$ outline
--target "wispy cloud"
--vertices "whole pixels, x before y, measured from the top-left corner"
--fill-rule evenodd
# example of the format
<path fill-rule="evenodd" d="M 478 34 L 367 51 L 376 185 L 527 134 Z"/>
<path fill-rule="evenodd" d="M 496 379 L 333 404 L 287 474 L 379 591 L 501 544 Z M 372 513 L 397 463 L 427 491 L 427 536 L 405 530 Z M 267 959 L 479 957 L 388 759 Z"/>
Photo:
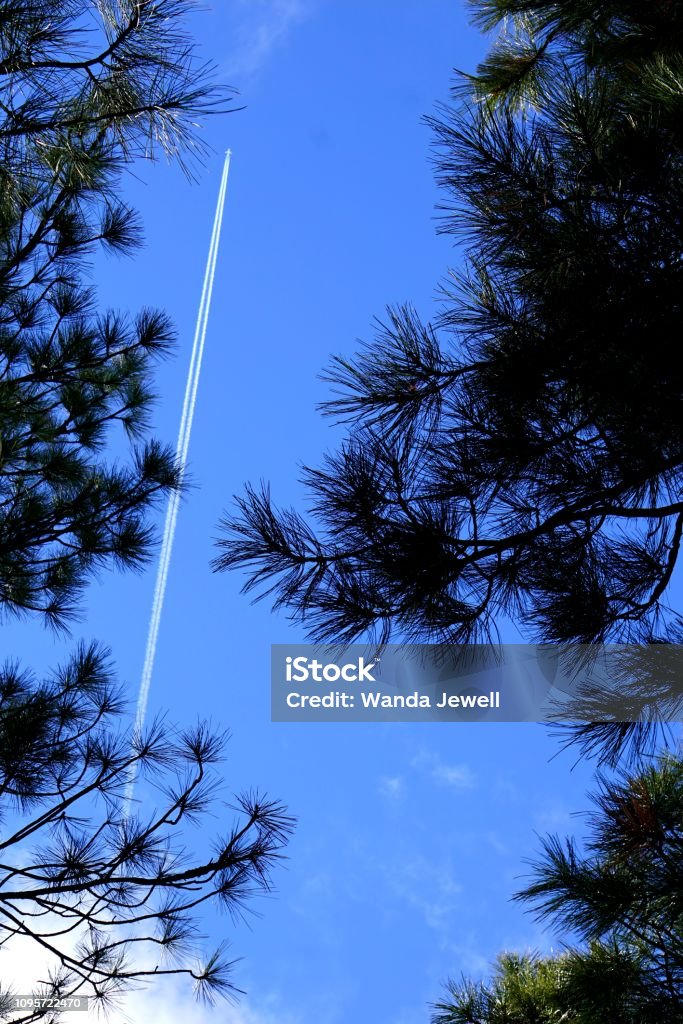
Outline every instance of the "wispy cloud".
<path fill-rule="evenodd" d="M 449 763 L 444 761 L 434 752 L 423 750 L 414 757 L 411 762 L 412 766 L 425 774 L 436 783 L 459 790 L 467 790 L 472 789 L 476 786 L 477 780 L 475 775 L 469 765 L 462 763 Z"/>
<path fill-rule="evenodd" d="M 481 951 L 485 943 L 476 931 L 470 930 L 460 941 L 444 943 L 444 948 L 448 953 L 453 965 L 453 975 L 457 980 L 458 975 L 462 973 L 475 979 L 490 976 L 492 964 L 491 958 L 487 956 Z"/>
<path fill-rule="evenodd" d="M 215 1024 L 217 1018 L 223 1024 L 303 1024 L 301 1018 L 293 1016 L 272 1001 L 272 1005 L 257 1008 L 249 1005 L 248 1001 L 235 1005 L 226 1004 L 222 1002 L 214 1007 L 206 1007 L 199 1004 L 190 996 L 179 991 L 179 987 L 157 985 L 142 993 L 133 993 L 124 1001 L 124 1019 L 131 1022 L 154 1020 L 155 1024 L 176 1024 L 181 1021 L 185 1024 Z"/>
<path fill-rule="evenodd" d="M 562 833 L 571 831 L 576 832 L 576 820 L 578 815 L 563 804 L 558 802 L 541 808 L 535 813 L 534 824 L 537 831 L 544 832 L 557 832 Z"/>
<path fill-rule="evenodd" d="M 475 783 L 475 777 L 472 771 L 468 765 L 461 764 L 457 765 L 438 763 L 433 768 L 431 772 L 431 777 L 436 781 L 448 786 L 460 789 L 470 789 L 474 787 Z"/>
<path fill-rule="evenodd" d="M 159 976 L 146 985 L 117 998 L 109 1013 L 99 1016 L 91 1012 L 87 1020 L 96 1019 L 113 1024 L 136 1024 L 140 1021 L 152 1020 L 157 1024 L 214 1024 L 218 1018 L 222 1024 L 304 1024 L 303 1017 L 288 1011 L 277 996 L 261 999 L 255 1004 L 247 997 L 234 1004 L 219 999 L 216 1006 L 208 1007 L 198 1002 L 193 996 L 191 983 L 186 979 Z M 57 965 L 54 959 L 32 939 L 15 937 L 0 949 L 0 971 L 5 984 L 10 983 L 14 993 L 27 995 L 39 991 Z M 134 965 L 140 969 L 154 970 L 155 961 L 145 956 Z M 78 941 L 74 938 L 65 948 L 73 954 L 76 950 Z M 43 926 L 47 928 L 51 919 L 43 920 Z M 54 919 L 54 926 L 58 925 L 60 919 Z"/>
<path fill-rule="evenodd" d="M 510 846 L 502 840 L 498 832 L 491 830 L 483 834 L 483 838 L 485 841 L 495 852 L 501 856 L 509 856 L 511 852 Z"/>
<path fill-rule="evenodd" d="M 276 50 L 286 42 L 292 29 L 311 15 L 313 7 L 313 0 L 239 0 L 234 11 L 234 23 L 235 44 L 222 64 L 222 72 L 241 85 L 258 74 Z"/>
<path fill-rule="evenodd" d="M 453 916 L 460 907 L 463 887 L 456 874 L 452 865 L 447 861 L 435 862 L 430 858 L 421 855 L 384 868 L 384 876 L 393 891 L 394 895 L 399 897 L 403 905 L 410 907 L 420 915 L 427 927 L 438 933 L 442 942 L 449 933 L 452 923 Z"/>
<path fill-rule="evenodd" d="M 416 774 L 437 785 L 461 791 L 473 790 L 479 781 L 470 766 L 464 763 L 452 763 L 444 761 L 434 752 L 422 748 L 409 762 L 409 767 L 414 771 L 413 780 Z M 389 774 L 380 776 L 377 785 L 377 794 L 387 802 L 395 804 L 407 797 L 411 788 L 409 775 Z"/>
<path fill-rule="evenodd" d="M 389 800 L 396 801 L 404 794 L 404 780 L 399 776 L 382 776 L 379 781 L 378 787 L 378 791 L 381 796 Z"/>

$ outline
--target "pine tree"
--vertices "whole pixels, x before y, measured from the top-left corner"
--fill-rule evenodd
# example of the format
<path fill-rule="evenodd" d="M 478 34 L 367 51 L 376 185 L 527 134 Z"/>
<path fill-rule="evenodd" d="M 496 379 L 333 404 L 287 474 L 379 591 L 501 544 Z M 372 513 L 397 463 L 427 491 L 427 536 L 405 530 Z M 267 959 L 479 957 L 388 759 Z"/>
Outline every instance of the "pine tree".
<path fill-rule="evenodd" d="M 553 957 L 504 955 L 500 960 L 490 983 L 478 985 L 466 980 L 449 985 L 444 1000 L 435 1006 L 433 1024 L 624 1024 L 679 1024 L 683 1019 L 683 801 L 683 760 L 668 758 L 600 782 L 584 853 L 573 840 L 547 837 L 530 882 L 516 897 L 535 908 L 538 920 L 568 938 L 565 951 Z"/>
<path fill-rule="evenodd" d="M 154 361 L 168 352 L 175 331 L 164 312 L 146 309 L 136 314 L 98 309 L 88 261 L 98 247 L 129 254 L 140 240 L 139 219 L 121 198 L 121 176 L 132 161 L 166 152 L 191 174 L 203 148 L 194 128 L 203 115 L 226 108 L 229 92 L 213 86 L 211 66 L 201 64 L 183 25 L 191 0 L 11 0 L 0 5 L 0 608 L 5 616 L 37 612 L 53 626 L 66 628 L 85 584 L 96 570 L 112 563 L 135 569 L 149 556 L 153 539 L 147 513 L 179 482 L 174 454 L 147 435 Z M 282 806 L 253 792 L 235 799 L 231 821 L 207 848 L 207 836 L 195 832 L 222 793 L 218 767 L 226 739 L 203 724 L 183 731 L 159 720 L 141 735 L 121 725 L 124 703 L 107 651 L 92 643 L 82 647 L 44 679 L 10 661 L 0 668 L 0 1018 L 23 1022 L 64 1019 L 53 1000 L 89 997 L 94 1007 L 109 1007 L 135 983 L 171 974 L 189 976 L 204 999 L 235 991 L 229 959 L 222 948 L 202 963 L 196 915 L 208 901 L 238 915 L 252 895 L 270 890 L 269 874 L 293 826 Z M 36 967 L 33 997 L 43 997 L 44 1005 L 17 1004 L 2 958 L 11 949 Z M 140 786 L 155 786 L 154 810 L 126 812 L 125 788 L 137 774 Z M 126 463 L 113 461 L 111 426 L 122 426 Z"/>
<path fill-rule="evenodd" d="M 0 12 L 0 609 L 6 615 L 40 612 L 52 625 L 63 626 L 74 612 L 83 584 L 105 563 L 138 568 L 148 557 L 152 540 L 146 514 L 178 481 L 172 452 L 147 436 L 154 361 L 168 352 L 175 332 L 165 313 L 149 309 L 134 314 L 98 309 L 87 263 L 98 246 L 119 254 L 131 252 L 140 241 L 140 223 L 121 197 L 121 175 L 131 160 L 164 151 L 191 171 L 203 148 L 192 127 L 202 115 L 225 108 L 229 93 L 212 85 L 212 68 L 201 63 L 184 28 L 184 16 L 194 4 L 185 0 L 123 0 L 119 2 L 20 0 L 4 3 Z M 119 424 L 130 442 L 128 463 L 116 464 L 104 451 L 112 426 Z"/>
<path fill-rule="evenodd" d="M 680 642 L 682 621 L 666 602 L 683 535 L 681 387 L 677 362 L 683 289 L 683 4 L 669 0 L 620 3 L 565 0 L 474 0 L 476 20 L 500 31 L 490 54 L 474 76 L 459 76 L 452 105 L 429 120 L 436 135 L 438 180 L 444 194 L 442 230 L 466 245 L 466 267 L 448 277 L 436 322 L 424 323 L 410 305 L 390 309 L 374 340 L 354 358 L 337 357 L 326 375 L 336 392 L 323 411 L 349 424 L 348 439 L 304 476 L 312 515 L 277 509 L 267 489 L 248 488 L 226 520 L 217 569 L 248 568 L 247 591 L 269 595 L 306 624 L 312 640 L 344 642 L 366 637 L 454 643 L 489 641 L 506 615 L 543 642 Z"/>
<path fill-rule="evenodd" d="M 270 891 L 269 875 L 287 840 L 293 824 L 282 806 L 252 791 L 235 799 L 227 816 L 219 766 L 227 738 L 203 724 L 182 731 L 159 719 L 143 734 L 133 735 L 119 724 L 125 704 L 107 652 L 93 644 L 81 646 L 65 664 L 42 680 L 10 663 L 0 671 L 0 1019 L 18 1022 L 69 1019 L 52 1010 L 53 1000 L 88 1000 L 91 1009 L 109 1009 L 135 984 L 172 975 L 193 979 L 198 996 L 212 1003 L 216 996 L 235 994 L 231 962 L 223 946 L 202 962 L 196 917 L 209 901 L 238 916 L 252 896 Z M 29 993 L 18 991 L 2 962 L 6 949 L 35 962 L 35 984 Z M 147 811 L 149 799 L 126 814 L 124 795 L 129 778 L 136 772 L 139 786 L 153 785 L 153 810 Z M 207 840 L 206 815 L 220 819 L 223 832 Z M 22 994 L 45 999 L 43 1008 L 15 1001 Z M 201 843 L 202 854 L 191 853 Z"/>

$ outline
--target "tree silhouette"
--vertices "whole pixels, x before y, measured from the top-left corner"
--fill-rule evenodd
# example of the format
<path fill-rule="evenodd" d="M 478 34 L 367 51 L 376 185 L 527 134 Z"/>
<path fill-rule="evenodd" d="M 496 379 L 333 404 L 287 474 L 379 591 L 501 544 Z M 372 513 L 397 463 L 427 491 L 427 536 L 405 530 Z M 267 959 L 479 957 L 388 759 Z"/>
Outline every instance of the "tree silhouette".
<path fill-rule="evenodd" d="M 471 4 L 480 23 L 501 29 L 491 52 L 474 76 L 459 76 L 453 106 L 428 119 L 435 132 L 437 177 L 443 194 L 441 230 L 466 246 L 465 270 L 449 273 L 436 323 L 424 323 L 409 304 L 391 309 L 373 341 L 354 357 L 336 357 L 326 377 L 335 390 L 323 411 L 350 425 L 347 441 L 304 475 L 312 515 L 277 509 L 267 489 L 247 488 L 225 520 L 216 569 L 248 568 L 247 592 L 268 594 L 306 624 L 312 640 L 345 642 L 364 637 L 455 643 L 488 641 L 508 616 L 535 638 L 556 643 L 681 641 L 681 618 L 666 603 L 683 536 L 681 386 L 676 361 L 683 290 L 683 191 L 681 138 L 683 13 L 678 3 L 480 0 Z"/>
<path fill-rule="evenodd" d="M 683 919 L 680 894 L 683 877 L 683 839 L 681 811 L 683 804 L 683 762 L 678 758 L 668 758 L 600 782 L 584 854 L 574 841 L 551 836 L 544 841 L 542 856 L 534 866 L 531 882 L 516 897 L 534 907 L 539 920 L 568 938 L 564 951 L 551 957 L 503 955 L 489 984 L 475 984 L 465 979 L 450 984 L 443 1000 L 434 1007 L 433 1024 L 613 1024 L 678 1024 L 683 1017 Z"/>
<path fill-rule="evenodd" d="M 85 583 L 103 565 L 139 568 L 150 555 L 153 537 L 147 514 L 179 481 L 174 453 L 147 436 L 154 361 L 168 352 L 175 332 L 165 313 L 146 309 L 135 315 L 98 309 L 88 261 L 99 248 L 128 255 L 140 241 L 140 221 L 121 198 L 121 174 L 135 160 L 166 152 L 190 174 L 204 150 L 195 125 L 207 113 L 226 109 L 231 91 L 212 85 L 212 67 L 201 63 L 184 26 L 190 0 L 61 0 L 16 0 L 0 8 L 0 610 L 5 616 L 36 613 L 53 626 L 66 628 Z M 172 974 L 191 976 L 202 998 L 234 991 L 229 962 L 222 947 L 204 963 L 200 958 L 197 913 L 209 901 L 239 915 L 254 894 L 270 890 L 269 874 L 293 826 L 282 806 L 253 792 L 237 798 L 226 815 L 217 770 L 226 738 L 202 724 L 184 731 L 158 721 L 143 734 L 133 734 L 120 723 L 124 705 L 106 649 L 83 644 L 62 666 L 42 679 L 9 661 L 0 671 L 0 951 L 17 951 L 35 966 L 38 1002 L 17 1004 L 5 973 L 0 991 L 0 1018 L 21 1021 L 62 1018 L 55 1000 L 86 997 L 107 1008 L 137 981 Z M 123 789 L 134 776 L 153 791 L 154 809 L 126 812 Z M 195 831 L 210 810 L 220 811 L 223 832 L 210 843 Z M 122 462 L 111 456 L 113 425 L 123 426 Z"/>
<path fill-rule="evenodd" d="M 202 725 L 179 731 L 158 720 L 143 734 L 133 735 L 116 725 L 125 707 L 106 651 L 94 645 L 80 647 L 72 658 L 48 678 L 39 680 L 12 664 L 0 669 L 0 803 L 3 829 L 0 844 L 0 952 L 6 945 L 43 963 L 33 995 L 47 1000 L 45 1007 L 22 1008 L 5 975 L 0 991 L 0 1018 L 24 1022 L 62 1017 L 50 1009 L 55 999 L 89 998 L 91 1007 L 111 1008 L 133 983 L 167 975 L 185 975 L 193 978 L 199 996 L 211 1002 L 217 995 L 235 992 L 224 946 L 204 962 L 200 961 L 196 914 L 210 900 L 238 916 L 256 893 L 270 891 L 269 873 L 287 841 L 293 823 L 282 806 L 252 791 L 234 800 L 229 825 L 207 845 L 203 834 L 204 856 L 192 855 L 180 845 L 213 808 L 218 811 L 222 782 L 217 772 L 227 738 Z M 154 810 L 126 814 L 124 791 L 132 772 L 154 787 Z"/>
<path fill-rule="evenodd" d="M 122 172 L 132 160 L 164 150 L 190 170 L 203 149 L 193 127 L 204 114 L 226 108 L 230 92 L 212 85 L 212 67 L 200 63 L 184 28 L 184 16 L 194 4 L 180 0 L 127 0 L 117 3 L 31 1 L 4 4 L 0 16 L 0 609 L 6 614 L 42 613 L 52 625 L 62 626 L 74 612 L 79 592 L 91 574 L 106 563 L 138 568 L 149 555 L 151 539 L 145 513 L 178 482 L 172 452 L 146 436 L 152 397 L 152 363 L 169 351 L 175 332 L 165 313 L 148 309 L 135 315 L 97 309 L 88 262 L 99 247 L 117 254 L 129 254 L 140 241 L 140 221 L 120 197 Z M 130 441 L 128 462 L 116 463 L 102 453 L 112 426 L 119 423 Z"/>

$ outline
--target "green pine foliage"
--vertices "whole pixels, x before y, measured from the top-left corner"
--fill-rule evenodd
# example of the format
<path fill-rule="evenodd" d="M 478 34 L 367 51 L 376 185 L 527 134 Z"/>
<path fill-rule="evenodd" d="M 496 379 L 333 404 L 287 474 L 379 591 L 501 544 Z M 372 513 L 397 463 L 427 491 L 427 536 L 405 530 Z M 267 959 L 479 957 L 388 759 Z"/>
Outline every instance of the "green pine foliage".
<path fill-rule="evenodd" d="M 434 1005 L 433 1024 L 556 1024 L 561 1018 L 562 1006 L 560 993 L 564 966 L 563 961 L 504 953 L 497 961 L 491 981 L 487 984 L 476 984 L 464 978 L 459 982 L 449 982 L 442 1001 Z"/>
<path fill-rule="evenodd" d="M 132 161 L 164 152 L 191 173 L 203 149 L 194 129 L 203 115 L 225 108 L 230 92 L 213 86 L 211 68 L 201 63 L 183 26 L 193 4 L 182 0 L 9 0 L 0 4 L 0 617 L 36 613 L 53 626 L 66 628 L 90 576 L 104 566 L 141 567 L 151 554 L 150 510 L 180 483 L 174 453 L 149 436 L 154 366 L 171 348 L 175 332 L 165 313 L 148 308 L 135 313 L 99 308 L 89 268 L 96 251 L 129 255 L 141 241 L 139 219 L 121 197 L 123 172 Z M 182 731 L 158 720 L 143 733 L 121 727 L 124 702 L 106 649 L 83 644 L 53 672 L 39 677 L 11 661 L 0 668 L 0 1018 L 24 1022 L 64 1019 L 50 1000 L 88 997 L 94 1009 L 113 1010 L 120 996 L 143 981 L 176 975 L 192 981 L 201 999 L 234 994 L 233 965 L 223 946 L 203 960 L 197 916 L 207 902 L 238 916 L 253 895 L 270 891 L 270 873 L 290 835 L 292 822 L 282 806 L 252 791 L 237 797 L 227 818 L 218 768 L 226 739 L 203 724 Z M 1 958 L 8 948 L 37 966 L 33 994 L 47 999 L 45 1007 L 14 1006 L 16 991 Z M 153 791 L 153 809 L 140 811 L 125 796 L 134 778 Z M 206 815 L 222 819 L 219 834 L 206 841 Z"/>
<path fill-rule="evenodd" d="M 532 879 L 516 898 L 533 907 L 539 921 L 555 930 L 564 941 L 562 953 L 549 957 L 502 955 L 488 984 L 475 984 L 465 979 L 450 983 L 442 1001 L 435 1006 L 432 1024 L 680 1024 L 683 1016 L 683 760 L 673 757 L 650 763 L 610 779 L 601 778 L 583 850 L 572 839 L 545 838 L 541 857 L 533 866 Z"/>
<path fill-rule="evenodd" d="M 92 643 L 81 647 L 55 671 L 41 679 L 11 663 L 0 669 L 0 845 L 0 1019 L 22 1023 L 65 1020 L 67 1015 L 49 1009 L 51 999 L 89 998 L 91 1010 L 113 1010 L 119 997 L 142 982 L 176 976 L 193 982 L 197 995 L 207 1002 L 236 993 L 232 961 L 223 947 L 203 959 L 198 922 L 199 909 L 209 902 L 236 916 L 255 895 L 270 892 L 270 872 L 281 856 L 293 825 L 283 806 L 253 791 L 233 798 L 228 816 L 220 770 L 227 738 L 203 723 L 182 731 L 161 720 L 135 736 L 119 725 L 125 704 L 107 651 Z M 37 958 L 35 994 L 48 1000 L 45 1008 L 16 1006 L 17 984 L 2 965 L 5 949 Z M 123 810 L 126 784 L 137 775 L 139 785 L 153 786 L 153 808 Z M 206 816 L 219 821 L 218 834 L 206 837 Z"/>
<path fill-rule="evenodd" d="M 83 585 L 100 567 L 112 563 L 135 569 L 148 559 L 152 539 L 146 515 L 179 481 L 172 452 L 147 436 L 155 361 L 169 352 L 175 333 L 165 313 L 149 309 L 134 313 L 98 309 L 88 263 L 99 248 L 115 254 L 130 254 L 141 240 L 139 219 L 121 198 L 121 175 L 132 159 L 164 151 L 190 169 L 203 150 L 193 127 L 201 116 L 225 107 L 229 94 L 211 84 L 211 68 L 200 63 L 182 25 L 193 4 L 176 0 L 124 0 L 119 3 L 22 1 L 3 3 L 0 12 L 0 614 L 39 613 L 53 626 L 63 626 L 75 612 Z M 125 458 L 116 463 L 104 448 L 116 426 L 122 428 Z"/>
<path fill-rule="evenodd" d="M 459 76 L 452 105 L 428 120 L 435 132 L 437 177 L 443 194 L 441 230 L 466 247 L 465 266 L 447 276 L 436 321 L 426 324 L 408 304 L 390 310 L 375 339 L 354 357 L 336 357 L 327 375 L 335 392 L 323 411 L 350 426 L 347 441 L 303 477 L 312 511 L 308 517 L 276 508 L 268 491 L 249 488 L 226 518 L 217 569 L 247 568 L 247 591 L 271 595 L 321 641 L 350 641 L 363 637 L 457 643 L 489 641 L 506 615 L 521 625 L 529 636 L 548 642 L 679 642 L 682 621 L 667 601 L 683 535 L 683 410 L 678 362 L 683 286 L 683 118 L 683 6 L 678 2 L 607 3 L 494 0 L 471 5 L 483 26 L 497 31 L 490 54 L 474 76 Z"/>

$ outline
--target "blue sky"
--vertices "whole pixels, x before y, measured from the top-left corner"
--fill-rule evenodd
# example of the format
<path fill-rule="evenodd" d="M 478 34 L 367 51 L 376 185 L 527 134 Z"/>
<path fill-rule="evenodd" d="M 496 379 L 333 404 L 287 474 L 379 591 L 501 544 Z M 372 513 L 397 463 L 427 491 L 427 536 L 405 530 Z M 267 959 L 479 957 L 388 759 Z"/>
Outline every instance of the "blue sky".
<path fill-rule="evenodd" d="M 269 479 L 280 503 L 299 503 L 298 465 L 315 462 L 338 435 L 315 411 L 327 390 L 317 377 L 333 353 L 351 353 L 387 303 L 411 301 L 429 317 L 440 279 L 460 256 L 437 234 L 429 132 L 419 121 L 447 96 L 453 66 L 472 70 L 487 42 L 468 25 L 464 0 L 360 4 L 329 0 L 227 0 L 194 18 L 194 30 L 225 81 L 238 87 L 247 109 L 208 124 L 205 136 L 215 149 L 198 184 L 190 185 L 173 166 L 139 167 L 126 184 L 128 199 L 142 211 L 147 245 L 133 260 L 97 262 L 101 302 L 133 310 L 146 303 L 168 309 L 181 329 L 177 357 L 159 369 L 156 431 L 167 441 L 175 440 L 223 153 L 230 145 L 233 161 L 208 345 L 190 454 L 192 490 L 181 511 L 149 712 L 165 711 L 176 722 L 205 716 L 233 730 L 226 780 L 235 790 L 256 785 L 283 799 L 300 821 L 286 864 L 276 875 L 277 896 L 261 902 L 249 928 L 213 918 L 206 923 L 213 939 L 227 933 L 241 962 L 236 981 L 250 993 L 238 1009 L 208 1012 L 185 1005 L 185 995 L 170 986 L 131 1005 L 130 1016 L 146 1014 L 198 1024 L 337 1024 L 407 1024 L 428 1019 L 428 1007 L 449 975 L 481 974 L 500 949 L 549 949 L 551 941 L 509 898 L 537 845 L 534 832 L 581 830 L 571 812 L 586 806 L 587 767 L 571 770 L 573 755 L 556 756 L 558 744 L 536 725 L 275 725 L 269 722 L 269 645 L 304 639 L 299 629 L 239 596 L 239 577 L 212 575 L 209 565 L 221 512 L 246 480 Z M 142 663 L 154 581 L 153 568 L 141 576 L 104 575 L 90 590 L 72 639 L 96 637 L 109 644 L 134 701 Z M 26 622 L 5 629 L 7 649 L 37 667 L 54 663 L 71 644 Z"/>

